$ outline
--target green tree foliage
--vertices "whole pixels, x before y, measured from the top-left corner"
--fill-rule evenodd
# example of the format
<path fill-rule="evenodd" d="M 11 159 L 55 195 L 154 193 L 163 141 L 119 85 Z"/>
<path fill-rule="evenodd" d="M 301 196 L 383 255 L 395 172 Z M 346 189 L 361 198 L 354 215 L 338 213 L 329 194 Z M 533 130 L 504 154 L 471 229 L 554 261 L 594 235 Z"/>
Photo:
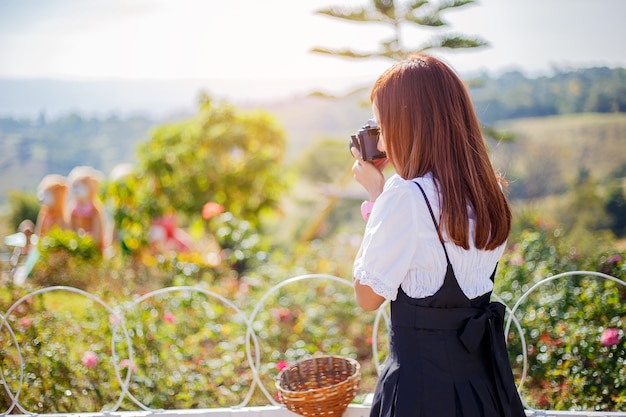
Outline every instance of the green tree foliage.
<path fill-rule="evenodd" d="M 626 237 L 626 194 L 623 183 L 623 179 L 619 181 L 615 180 L 610 184 L 605 203 L 605 209 L 609 217 L 610 228 L 615 235 L 619 237 Z"/>
<path fill-rule="evenodd" d="M 400 60 L 411 54 L 432 49 L 460 49 L 482 47 L 488 43 L 478 37 L 469 37 L 464 35 L 449 33 L 439 35 L 417 45 L 406 43 L 402 36 L 405 26 L 439 30 L 448 25 L 442 15 L 445 11 L 474 3 L 474 0 L 446 0 L 440 1 L 418 0 L 406 2 L 390 0 L 372 0 L 371 4 L 351 9 L 340 7 L 332 7 L 319 10 L 318 14 L 351 22 L 372 23 L 384 25 L 390 28 L 393 33 L 392 37 L 381 42 L 377 51 L 361 52 L 350 49 L 333 49 L 317 47 L 312 49 L 312 52 L 331 55 L 346 58 L 386 58 L 394 60 Z"/>
<path fill-rule="evenodd" d="M 154 131 L 152 138 L 139 148 L 139 170 L 142 174 L 144 186 L 149 187 L 149 198 L 154 202 L 156 214 L 162 214 L 174 211 L 191 219 L 200 217 L 204 203 L 211 201 L 223 205 L 226 211 L 256 227 L 260 225 L 263 215 L 270 214 L 276 206 L 287 183 L 287 175 L 280 163 L 286 147 L 284 133 L 269 115 L 261 111 L 245 113 L 227 104 L 215 105 L 208 96 L 202 96 L 198 115 L 187 121 L 163 126 Z"/>
<path fill-rule="evenodd" d="M 563 232 L 568 238 L 577 240 L 580 248 L 591 250 L 595 243 L 588 237 L 591 235 L 600 236 L 607 233 L 610 229 L 610 217 L 606 210 L 606 205 L 603 191 L 599 185 L 599 181 L 589 178 L 582 178 L 574 187 L 561 204 L 560 226 Z M 587 248 L 588 244 L 592 247 Z"/>
<path fill-rule="evenodd" d="M 332 183 L 338 178 L 345 174 L 353 159 L 348 147 L 348 138 L 343 141 L 329 139 L 325 139 L 316 142 L 302 152 L 296 163 L 298 164 L 301 177 L 313 183 Z"/>
<path fill-rule="evenodd" d="M 124 254 L 133 253 L 148 245 L 148 236 L 151 219 L 158 215 L 155 203 L 148 188 L 143 185 L 143 176 L 135 170 L 123 173 L 119 177 L 111 179 L 105 186 L 104 200 L 111 213 L 115 241 L 119 243 Z"/>
<path fill-rule="evenodd" d="M 529 78 L 518 71 L 508 72 L 495 79 L 484 73 L 480 78 L 481 82 L 479 87 L 470 90 L 479 116 L 484 123 L 491 123 L 500 120 L 547 116 L 561 114 L 592 112 L 605 113 L 626 111 L 626 68 L 614 68 L 598 67 L 566 71 L 556 69 L 554 75 Z"/>
<path fill-rule="evenodd" d="M 10 214 L 8 219 L 10 230 L 17 230 L 20 223 L 25 220 L 30 220 L 34 223 L 36 223 L 39 207 L 39 203 L 36 197 L 33 193 L 23 193 L 15 191 L 9 193 L 8 202 L 9 200 Z"/>

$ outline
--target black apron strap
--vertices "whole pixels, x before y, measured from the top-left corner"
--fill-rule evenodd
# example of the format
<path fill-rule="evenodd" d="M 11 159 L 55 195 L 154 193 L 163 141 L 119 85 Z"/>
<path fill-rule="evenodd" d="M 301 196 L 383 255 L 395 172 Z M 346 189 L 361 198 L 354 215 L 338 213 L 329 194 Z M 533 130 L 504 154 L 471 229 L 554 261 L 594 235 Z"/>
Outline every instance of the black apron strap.
<path fill-rule="evenodd" d="M 424 198 L 437 232 L 439 239 L 444 251 L 448 265 L 452 264 L 451 263 L 445 246 L 443 237 L 433 211 L 430 203 L 426 195 L 426 194 L 421 185 L 414 181 L 420 190 Z"/>

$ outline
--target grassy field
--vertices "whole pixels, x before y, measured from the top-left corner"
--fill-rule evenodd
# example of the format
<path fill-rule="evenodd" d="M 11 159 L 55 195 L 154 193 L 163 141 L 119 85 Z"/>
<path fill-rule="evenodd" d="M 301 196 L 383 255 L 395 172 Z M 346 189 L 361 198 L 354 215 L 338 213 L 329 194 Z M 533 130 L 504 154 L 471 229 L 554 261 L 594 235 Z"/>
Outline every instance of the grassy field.
<path fill-rule="evenodd" d="M 496 127 L 514 133 L 516 138 L 513 143 L 490 141 L 490 147 L 495 167 L 506 175 L 510 181 L 523 180 L 528 184 L 529 198 L 560 193 L 573 186 L 583 172 L 595 179 L 601 180 L 616 176 L 624 176 L 626 172 L 626 113 L 615 114 L 575 114 L 542 118 L 513 120 L 499 123 Z"/>

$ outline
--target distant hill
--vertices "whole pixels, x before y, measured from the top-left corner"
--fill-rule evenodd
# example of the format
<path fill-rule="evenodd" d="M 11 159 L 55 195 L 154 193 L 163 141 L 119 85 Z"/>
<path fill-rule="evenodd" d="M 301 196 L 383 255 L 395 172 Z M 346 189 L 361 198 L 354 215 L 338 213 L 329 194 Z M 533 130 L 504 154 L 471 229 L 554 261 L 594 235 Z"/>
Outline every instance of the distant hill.
<path fill-rule="evenodd" d="M 195 111 L 193 102 L 185 108 L 182 97 L 196 95 L 193 84 L 163 85 L 149 83 L 105 85 L 98 86 L 69 82 L 52 87 L 40 81 L 14 81 L 0 80 L 0 204 L 5 202 L 8 190 L 34 191 L 40 179 L 47 173 L 67 174 L 75 165 L 90 165 L 108 174 L 117 163 L 134 162 L 137 144 L 148 139 L 153 128 L 171 121 L 192 116 Z M 626 111 L 626 69 L 591 68 L 559 73 L 551 77 L 529 78 L 518 72 L 507 73 L 495 79 L 485 75 L 478 78 L 480 86 L 470 90 L 480 119 L 487 124 L 508 128 L 519 135 L 517 145 L 501 145 L 505 155 L 527 150 L 515 147 L 527 142 L 526 128 L 534 124 L 543 125 L 541 120 L 514 120 L 522 118 L 539 118 L 577 113 L 599 113 L 608 115 Z M 261 108 L 274 115 L 285 130 L 288 142 L 288 158 L 292 159 L 316 140 L 331 138 L 346 141 L 371 115 L 367 91 L 339 99 L 327 99 L 308 96 L 304 93 L 271 101 L 231 103 L 243 109 Z M 583 157 L 582 148 L 588 154 L 595 154 L 593 161 L 611 160 L 614 168 L 624 156 L 624 118 L 606 119 L 598 115 L 590 125 L 581 122 L 580 129 L 592 133 L 579 134 L 585 139 L 574 141 L 571 129 L 585 118 L 556 118 L 546 121 L 552 127 L 543 129 L 552 133 L 541 135 L 542 139 L 533 146 L 541 147 L 541 141 L 559 143 L 565 154 L 577 154 L 586 167 L 593 159 Z M 101 114 L 97 111 L 107 108 L 106 103 L 130 108 L 137 105 L 137 115 L 112 112 Z M 148 103 L 152 103 L 152 109 L 166 109 L 166 102 L 179 111 L 158 115 L 140 112 Z M 60 103 L 84 103 L 73 111 L 67 110 L 56 116 L 49 110 Z M 516 188 L 519 197 L 557 191 L 561 185 L 542 191 Z M 515 175 L 524 178 L 528 174 L 523 167 L 509 161 L 503 164 L 511 169 L 515 166 Z M 571 161 L 554 153 L 552 162 Z M 28 100 L 29 96 L 38 98 L 36 105 Z M 607 147 L 603 138 L 609 138 L 611 146 Z"/>
<path fill-rule="evenodd" d="M 37 117 L 42 114 L 49 118 L 56 118 L 72 113 L 77 113 L 88 116 L 107 117 L 113 114 L 124 116 L 138 114 L 158 117 L 173 113 L 191 111 L 193 107 L 193 100 L 201 88 L 209 89 L 209 86 L 187 81 L 170 81 L 164 82 L 140 80 L 83 80 L 25 79 L 0 79 L 0 117 L 30 118 Z"/>
<path fill-rule="evenodd" d="M 484 74 L 474 80 L 476 87 L 471 88 L 471 93 L 479 119 L 488 124 L 501 120 L 549 116 L 576 113 L 599 113 L 626 112 L 626 69 L 599 67 L 566 71 L 558 71 L 555 75 L 530 78 L 517 71 L 506 73 L 495 79 Z"/>
<path fill-rule="evenodd" d="M 121 118 L 140 115 L 156 119 L 195 112 L 196 99 L 202 91 L 216 98 L 225 99 L 238 106 L 246 106 L 299 105 L 310 92 L 317 89 L 335 94 L 344 94 L 358 87 L 366 87 L 374 81 L 360 78 L 315 79 L 306 81 L 295 79 L 256 80 L 250 79 L 144 80 L 100 80 L 0 79 L 0 118 L 36 118 L 42 115 L 51 119 L 75 113 L 88 117 L 107 117 L 114 115 Z M 494 77 L 486 73 L 467 77 L 472 83 L 471 93 L 481 120 L 486 123 L 509 119 L 584 112 L 626 112 L 626 69 L 600 67 L 569 70 L 555 70 L 554 74 L 531 78 L 516 70 Z M 367 100 L 367 92 L 361 97 Z"/>
<path fill-rule="evenodd" d="M 43 176 L 50 173 L 67 175 L 72 168 L 78 165 L 89 165 L 108 174 L 116 164 L 135 161 L 135 148 L 139 142 L 148 138 L 150 130 L 160 122 L 143 117 L 132 117 L 121 119 L 113 116 L 101 119 L 95 118 L 84 118 L 75 113 L 49 121 L 42 117 L 36 120 L 0 119 L 0 202 L 4 201 L 9 190 L 34 191 Z"/>

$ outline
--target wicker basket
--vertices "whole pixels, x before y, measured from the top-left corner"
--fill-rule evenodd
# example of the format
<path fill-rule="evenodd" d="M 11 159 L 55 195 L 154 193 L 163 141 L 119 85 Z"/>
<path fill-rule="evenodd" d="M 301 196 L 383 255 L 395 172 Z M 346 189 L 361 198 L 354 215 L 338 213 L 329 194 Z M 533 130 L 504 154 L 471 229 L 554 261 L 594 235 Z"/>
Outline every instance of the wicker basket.
<path fill-rule="evenodd" d="M 356 394 L 360 384 L 360 364 L 353 359 L 335 356 L 320 356 L 314 358 L 302 360 L 282 370 L 277 377 L 276 385 L 279 392 L 280 401 L 291 411 L 304 416 L 341 416 Z"/>

